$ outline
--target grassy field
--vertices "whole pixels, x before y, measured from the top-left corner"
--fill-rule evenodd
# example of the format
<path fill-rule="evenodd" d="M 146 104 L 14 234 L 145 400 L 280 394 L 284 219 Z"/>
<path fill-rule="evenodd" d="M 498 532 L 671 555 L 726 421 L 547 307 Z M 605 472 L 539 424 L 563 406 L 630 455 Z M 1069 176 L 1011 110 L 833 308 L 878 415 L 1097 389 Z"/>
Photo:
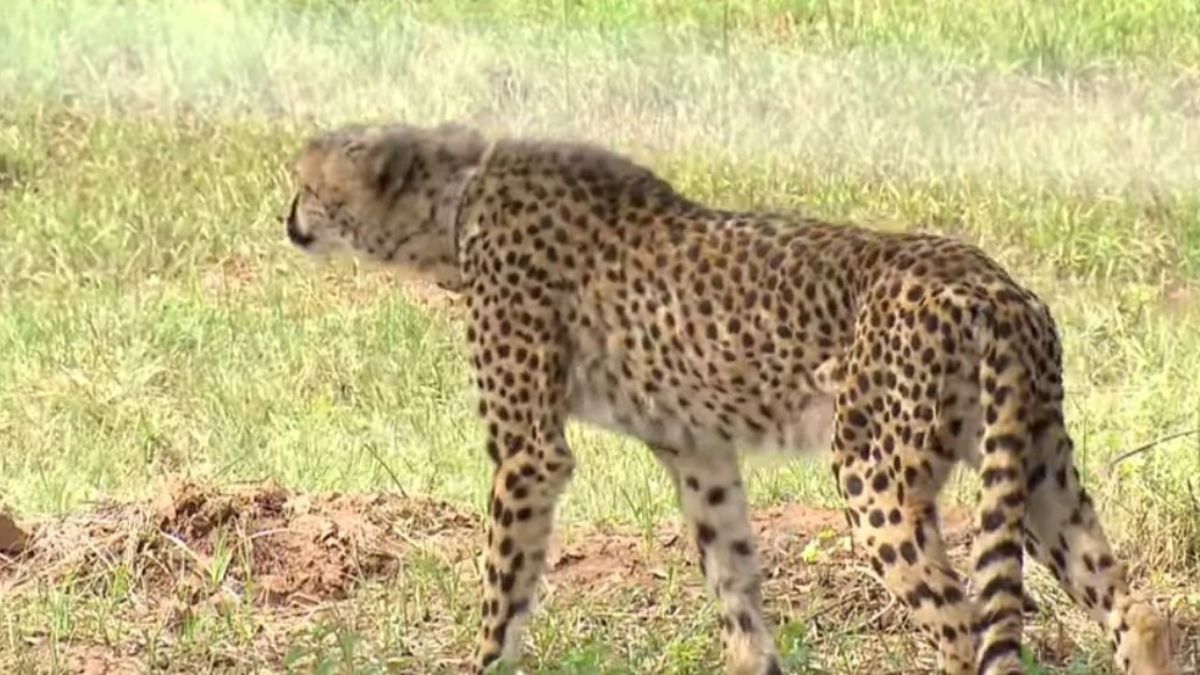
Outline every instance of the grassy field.
<path fill-rule="evenodd" d="M 482 511 L 487 471 L 456 314 L 442 299 L 349 265 L 318 268 L 291 249 L 278 222 L 290 192 L 286 164 L 307 132 L 350 120 L 470 121 L 491 131 L 587 138 L 629 153 L 696 198 L 727 207 L 791 208 L 893 228 L 937 230 L 979 242 L 1052 304 L 1065 338 L 1069 419 L 1087 482 L 1140 588 L 1159 595 L 1190 631 L 1184 653 L 1193 673 L 1200 655 L 1200 435 L 1200 371 L 1200 5 L 1162 0 L 1065 0 L 1048 3 L 733 0 L 703 4 L 674 0 L 362 2 L 88 2 L 7 0 L 0 35 L 0 502 L 22 519 L 61 528 L 97 514 L 97 498 L 153 504 L 180 478 L 219 488 L 269 478 L 296 492 L 386 492 L 443 499 L 469 517 Z M 437 672 L 463 653 L 474 627 L 473 533 L 442 548 L 412 541 L 404 564 L 304 610 L 246 602 L 177 608 L 222 590 L 250 564 L 224 541 L 208 540 L 202 590 L 173 583 L 165 601 L 137 554 L 174 550 L 169 544 L 90 558 L 91 569 L 54 564 L 34 575 L 18 560 L 0 559 L 0 589 L 0 664 L 5 672 L 69 672 L 84 661 L 208 671 Z M 531 663 L 546 672 L 716 672 L 715 622 L 685 550 L 663 544 L 678 529 L 667 479 L 637 443 L 582 427 L 571 427 L 581 469 L 560 511 L 565 541 L 604 560 L 607 538 L 625 542 L 655 580 L 589 593 L 556 587 L 535 625 Z M 819 538 L 779 544 L 796 577 L 775 579 L 780 638 L 797 672 L 919 672 L 902 617 L 857 604 L 841 623 L 817 621 L 814 606 L 867 592 L 839 536 L 800 518 Z M 1044 610 L 1033 629 L 1037 655 L 1051 672 L 1110 672 L 1102 639 L 1038 572 L 1034 586 Z M 764 509 L 793 501 L 824 510 L 837 505 L 824 461 L 749 460 L 751 497 Z M 968 499 L 973 478 L 963 476 L 950 498 Z M 435 519 L 414 518 L 414 532 L 432 532 Z M 1149 442 L 1153 447 L 1114 464 L 1121 453 Z"/>

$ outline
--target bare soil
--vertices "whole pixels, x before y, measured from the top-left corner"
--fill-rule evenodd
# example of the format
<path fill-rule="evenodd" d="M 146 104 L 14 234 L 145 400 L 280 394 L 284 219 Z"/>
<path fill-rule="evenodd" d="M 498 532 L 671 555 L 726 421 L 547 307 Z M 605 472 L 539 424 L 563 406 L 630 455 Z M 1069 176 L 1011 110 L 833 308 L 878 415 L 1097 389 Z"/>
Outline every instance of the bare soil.
<path fill-rule="evenodd" d="M 76 513 L 23 526 L 0 515 L 0 594 L 7 596 L 70 578 L 73 584 L 103 583 L 106 572 L 119 565 L 131 570 L 148 618 L 234 602 L 255 607 L 268 617 L 298 617 L 297 609 L 344 601 L 366 583 L 392 579 L 416 549 L 437 551 L 467 584 L 475 583 L 473 561 L 483 537 L 478 516 L 438 500 L 385 493 L 310 495 L 292 492 L 270 483 L 221 489 L 189 482 L 176 482 L 154 500 L 128 503 L 105 502 Z M 753 518 L 765 564 L 764 590 L 774 621 L 801 621 L 820 632 L 859 631 L 893 642 L 887 653 L 911 653 L 912 663 L 927 661 L 927 651 L 914 639 L 906 610 L 888 596 L 850 546 L 842 513 L 793 504 L 757 509 Z M 552 595 L 599 606 L 640 589 L 642 617 L 662 616 L 666 599 L 661 591 L 669 578 L 691 600 L 707 595 L 695 566 L 693 541 L 676 521 L 652 531 L 568 528 L 552 545 L 547 580 Z M 144 654 L 131 646 L 84 643 L 64 647 L 68 671 L 88 674 L 139 672 Z M 970 517 L 958 511 L 943 516 L 952 558 L 962 567 L 971 539 Z M 1049 662 L 1078 648 L 1074 641 L 1043 623 L 1032 635 L 1038 653 Z M 1178 617 L 1197 635 L 1195 617 Z M 278 665 L 281 654 L 266 659 Z"/>
<path fill-rule="evenodd" d="M 8 563 L 0 566 L 0 584 L 13 591 L 36 576 L 71 576 L 77 580 L 133 557 L 142 582 L 167 597 L 196 575 L 208 580 L 218 580 L 260 604 L 294 604 L 344 598 L 361 580 L 391 575 L 413 541 L 454 546 L 475 531 L 476 520 L 450 505 L 432 500 L 377 494 L 311 496 L 293 493 L 271 483 L 224 490 L 180 481 L 150 503 L 101 503 L 87 511 L 29 525 L 22 550 Z M 5 525 L 0 517 L 0 540 Z"/>

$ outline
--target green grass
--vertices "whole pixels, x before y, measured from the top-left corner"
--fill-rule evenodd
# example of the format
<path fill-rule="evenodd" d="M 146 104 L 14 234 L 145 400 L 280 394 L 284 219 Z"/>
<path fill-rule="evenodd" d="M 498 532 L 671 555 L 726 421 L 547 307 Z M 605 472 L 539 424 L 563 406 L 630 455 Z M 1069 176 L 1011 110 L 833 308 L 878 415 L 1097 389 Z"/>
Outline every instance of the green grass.
<path fill-rule="evenodd" d="M 177 474 L 218 482 L 269 477 L 304 490 L 405 489 L 482 507 L 487 476 L 458 325 L 417 308 L 385 277 L 344 266 L 318 270 L 288 245 L 277 220 L 288 195 L 287 162 L 305 134 L 322 126 L 357 119 L 472 120 L 490 130 L 590 138 L 629 153 L 698 199 L 735 208 L 802 208 L 830 217 L 952 233 L 982 244 L 1050 302 L 1061 322 L 1066 351 L 1069 419 L 1086 475 L 1116 541 L 1146 584 L 1200 584 L 1200 438 L 1183 437 L 1111 467 L 1120 451 L 1200 425 L 1200 223 L 1200 11 L 1194 3 L 1065 0 L 1054 3 L 932 2 L 495 2 L 385 3 L 89 2 L 11 0 L 0 31 L 0 500 L 25 516 L 62 513 L 100 496 L 146 497 Z M 698 668 L 715 656 L 707 623 L 683 614 L 652 630 L 614 615 L 602 628 L 588 619 L 605 608 L 585 608 L 534 625 L 545 662 L 629 669 Z M 577 426 L 569 432 L 582 466 L 561 511 L 569 528 L 605 523 L 648 529 L 675 514 L 666 479 L 637 443 Z M 70 587 L 46 587 L 39 598 L 0 606 L 0 651 L 21 649 L 27 621 L 59 640 L 104 634 L 129 599 Z M 364 618 L 313 630 L 294 647 L 330 657 L 354 649 L 336 636 L 362 630 L 374 651 L 401 646 L 416 626 L 373 616 L 400 610 L 381 593 L 353 600 Z M 754 460 L 750 484 L 757 505 L 797 500 L 836 505 L 824 462 Z M 170 663 L 237 651 L 237 622 L 191 627 L 181 645 L 142 635 Z M 822 665 L 870 634 L 820 635 L 810 657 Z M 431 592 L 440 571 L 417 572 L 416 594 Z M 466 611 L 456 639 L 463 640 L 475 619 Z M 1177 599 L 1181 610 L 1200 602 L 1194 593 Z"/>

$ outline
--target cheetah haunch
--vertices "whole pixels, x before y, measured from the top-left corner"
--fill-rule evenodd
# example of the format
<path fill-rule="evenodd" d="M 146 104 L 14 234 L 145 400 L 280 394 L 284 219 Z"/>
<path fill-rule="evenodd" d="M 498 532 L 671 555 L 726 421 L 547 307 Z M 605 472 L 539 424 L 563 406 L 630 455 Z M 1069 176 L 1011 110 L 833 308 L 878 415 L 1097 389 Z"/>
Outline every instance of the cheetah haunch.
<path fill-rule="evenodd" d="M 1064 426 L 1060 343 L 1048 307 L 975 247 L 938 236 L 882 233 L 798 217 L 721 211 L 690 201 L 648 170 L 604 150 L 580 144 L 514 139 L 486 142 L 478 132 L 456 125 L 427 128 L 396 126 L 343 128 L 311 138 L 296 162 L 298 189 L 285 224 L 293 244 L 314 254 L 344 253 L 408 269 L 466 297 L 470 311 L 467 334 L 494 471 L 480 629 L 472 669 L 478 673 L 497 660 L 516 661 L 545 559 L 556 500 L 569 482 L 575 461 L 563 435 L 570 416 L 638 437 L 646 443 L 669 473 L 699 548 L 701 570 L 719 602 L 728 672 L 760 675 L 782 672 L 761 599 L 759 569 L 735 448 L 829 449 L 848 521 L 876 573 L 938 647 L 938 667 L 945 673 L 1020 674 L 1023 552 L 1043 563 L 1111 638 L 1121 672 L 1139 675 L 1175 674 L 1167 624 L 1150 606 L 1133 598 L 1072 461 L 1072 443 Z M 935 503 L 939 489 L 958 460 L 976 468 L 983 480 L 970 597 L 947 559 Z"/>

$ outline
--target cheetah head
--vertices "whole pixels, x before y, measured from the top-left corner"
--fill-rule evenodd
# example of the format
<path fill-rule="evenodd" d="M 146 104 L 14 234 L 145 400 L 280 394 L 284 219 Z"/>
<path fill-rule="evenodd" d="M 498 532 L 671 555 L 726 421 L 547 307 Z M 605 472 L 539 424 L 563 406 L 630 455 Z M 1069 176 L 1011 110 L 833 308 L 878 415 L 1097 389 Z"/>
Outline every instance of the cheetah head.
<path fill-rule="evenodd" d="M 453 123 L 427 128 L 398 124 L 381 126 L 354 126 L 328 131 L 310 138 L 301 150 L 293 168 L 297 189 L 285 219 L 287 236 L 296 247 L 321 258 L 344 253 L 363 260 L 400 267 L 450 288 L 458 277 L 456 254 L 456 222 L 465 186 L 487 147 L 479 132 Z"/>

